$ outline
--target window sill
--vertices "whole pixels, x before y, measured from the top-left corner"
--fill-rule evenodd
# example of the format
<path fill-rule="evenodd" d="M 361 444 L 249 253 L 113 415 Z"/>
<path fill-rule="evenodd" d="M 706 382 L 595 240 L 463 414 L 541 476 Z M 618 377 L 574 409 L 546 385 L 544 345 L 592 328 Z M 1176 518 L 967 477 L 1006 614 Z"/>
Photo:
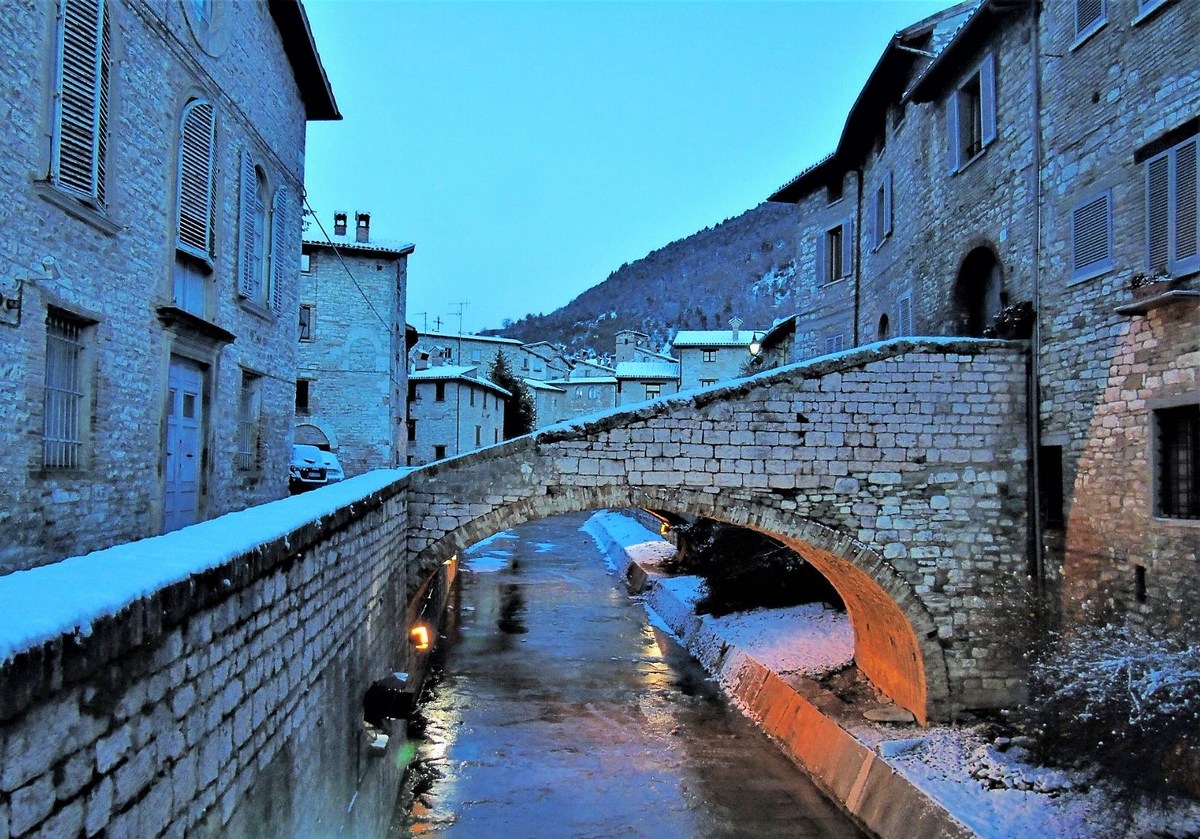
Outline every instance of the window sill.
<path fill-rule="evenodd" d="M 1137 26 L 1157 15 L 1159 11 L 1171 4 L 1174 0 L 1159 0 L 1159 2 L 1140 11 L 1131 21 L 1131 26 Z"/>
<path fill-rule="evenodd" d="M 1145 315 L 1152 310 L 1186 300 L 1200 300 L 1200 291 L 1187 289 L 1171 289 L 1116 307 L 1115 313 L 1126 316 Z"/>
<path fill-rule="evenodd" d="M 1087 30 L 1078 35 L 1070 46 L 1068 51 L 1074 51 L 1079 48 L 1107 25 L 1107 19 L 1102 19 L 1091 25 Z"/>
<path fill-rule="evenodd" d="M 33 185 L 35 191 L 42 199 L 72 216 L 94 227 L 107 236 L 116 236 L 122 228 L 118 225 L 103 212 L 87 205 L 77 198 L 63 191 L 50 182 L 43 180 L 34 180 Z"/>
<path fill-rule="evenodd" d="M 956 176 L 971 167 L 977 161 L 985 155 L 990 145 L 989 143 L 952 171 L 952 175 Z"/>
<path fill-rule="evenodd" d="M 259 302 L 243 297 L 239 296 L 238 301 L 239 307 L 245 311 L 265 321 L 275 321 L 275 313 Z"/>

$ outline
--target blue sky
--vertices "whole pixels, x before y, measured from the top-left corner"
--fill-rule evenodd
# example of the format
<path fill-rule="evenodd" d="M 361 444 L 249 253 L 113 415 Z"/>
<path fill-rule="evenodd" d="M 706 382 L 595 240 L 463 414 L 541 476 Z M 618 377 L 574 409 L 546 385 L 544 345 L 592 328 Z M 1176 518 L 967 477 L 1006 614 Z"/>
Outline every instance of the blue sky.
<path fill-rule="evenodd" d="M 406 0 L 304 0 L 314 35 L 344 120 L 309 124 L 306 180 L 310 203 L 328 228 L 334 211 L 370 211 L 373 236 L 416 243 L 409 261 L 408 320 L 418 328 L 476 331 L 525 315 L 557 309 L 628 261 L 759 204 L 776 188 L 833 149 L 849 108 L 893 33 L 952 3 L 906 0 L 800 0 L 796 2 L 415 2 Z"/>

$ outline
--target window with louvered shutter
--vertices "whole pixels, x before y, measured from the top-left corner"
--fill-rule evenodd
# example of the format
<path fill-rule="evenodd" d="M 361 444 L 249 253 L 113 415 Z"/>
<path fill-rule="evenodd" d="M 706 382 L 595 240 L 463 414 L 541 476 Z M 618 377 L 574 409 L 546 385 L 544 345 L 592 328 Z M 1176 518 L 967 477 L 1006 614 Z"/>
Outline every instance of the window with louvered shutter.
<path fill-rule="evenodd" d="M 206 260 L 214 253 L 215 203 L 215 170 L 213 159 L 215 132 L 215 113 L 210 101 L 194 100 L 185 107 L 182 120 L 178 173 L 177 245 L 180 249 Z"/>
<path fill-rule="evenodd" d="M 104 162 L 107 146 L 109 78 L 111 65 L 108 7 L 105 0 L 62 0 L 58 36 L 58 83 L 55 100 L 55 113 L 51 165 L 51 180 L 65 191 L 99 206 L 104 204 L 105 193 Z"/>
<path fill-rule="evenodd" d="M 913 334 L 912 309 L 912 300 L 911 295 L 905 295 L 898 298 L 897 305 L 897 325 L 896 336 L 904 336 Z"/>
<path fill-rule="evenodd" d="M 1092 277 L 1111 269 L 1113 265 L 1112 249 L 1111 192 L 1106 192 L 1075 207 L 1072 214 L 1072 278 L 1077 280 Z"/>
<path fill-rule="evenodd" d="M 1076 0 L 1075 7 L 1075 22 L 1074 33 L 1077 40 L 1082 38 L 1097 30 L 1106 21 L 1106 0 Z"/>
<path fill-rule="evenodd" d="M 240 172 L 239 230 L 239 272 L 238 289 L 241 296 L 261 305 L 266 305 L 267 281 L 266 269 L 268 244 L 266 186 L 265 177 L 247 149 L 243 149 Z"/>
<path fill-rule="evenodd" d="M 298 260 L 297 253 L 299 242 L 291 237 L 295 226 L 292 222 L 294 216 L 290 200 L 290 192 L 284 185 L 275 191 L 272 203 L 271 224 L 271 259 L 270 302 L 272 310 L 279 314 L 283 309 L 283 295 L 289 284 L 295 282 Z"/>
<path fill-rule="evenodd" d="M 1147 268 L 1153 274 L 1178 275 L 1200 270 L 1200 196 L 1198 192 L 1198 139 L 1192 137 L 1146 162 L 1146 200 Z"/>

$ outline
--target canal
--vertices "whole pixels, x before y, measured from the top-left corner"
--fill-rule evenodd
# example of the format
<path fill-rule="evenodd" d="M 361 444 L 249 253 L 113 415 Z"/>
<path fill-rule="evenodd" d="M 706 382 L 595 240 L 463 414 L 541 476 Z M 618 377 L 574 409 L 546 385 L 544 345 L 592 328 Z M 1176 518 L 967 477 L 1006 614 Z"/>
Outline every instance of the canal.
<path fill-rule="evenodd" d="M 586 513 L 533 522 L 488 539 L 464 553 L 460 588 L 419 718 L 414 723 L 416 752 L 394 821 L 391 838 L 442 837 L 525 839 L 600 837 L 854 837 L 863 835 L 768 739 L 727 703 L 705 673 L 669 636 L 649 626 L 644 608 L 626 590 L 582 527 Z"/>

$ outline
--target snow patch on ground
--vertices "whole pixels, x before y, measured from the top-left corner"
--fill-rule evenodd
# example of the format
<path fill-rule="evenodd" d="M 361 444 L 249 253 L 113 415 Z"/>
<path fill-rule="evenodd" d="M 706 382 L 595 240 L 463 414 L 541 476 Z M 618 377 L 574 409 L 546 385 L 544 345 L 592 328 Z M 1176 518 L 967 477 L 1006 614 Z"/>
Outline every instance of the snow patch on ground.
<path fill-rule="evenodd" d="M 854 651 L 853 629 L 846 613 L 828 608 L 819 603 L 735 613 L 717 618 L 708 618 L 726 641 L 748 652 L 753 658 L 780 675 L 800 674 L 815 676 L 841 668 L 852 662 Z"/>
<path fill-rule="evenodd" d="M 0 577 L 0 662 L 11 660 L 17 654 L 64 635 L 89 636 L 96 620 L 113 615 L 133 602 L 208 569 L 217 567 L 269 541 L 274 540 L 357 502 L 407 475 L 412 469 L 378 470 L 292 497 L 232 513 L 159 536 L 128 543 Z"/>
<path fill-rule="evenodd" d="M 479 555 L 469 555 L 464 563 L 465 568 L 476 573 L 495 573 L 506 569 L 510 566 L 512 554 L 508 552 L 495 552 Z"/>

